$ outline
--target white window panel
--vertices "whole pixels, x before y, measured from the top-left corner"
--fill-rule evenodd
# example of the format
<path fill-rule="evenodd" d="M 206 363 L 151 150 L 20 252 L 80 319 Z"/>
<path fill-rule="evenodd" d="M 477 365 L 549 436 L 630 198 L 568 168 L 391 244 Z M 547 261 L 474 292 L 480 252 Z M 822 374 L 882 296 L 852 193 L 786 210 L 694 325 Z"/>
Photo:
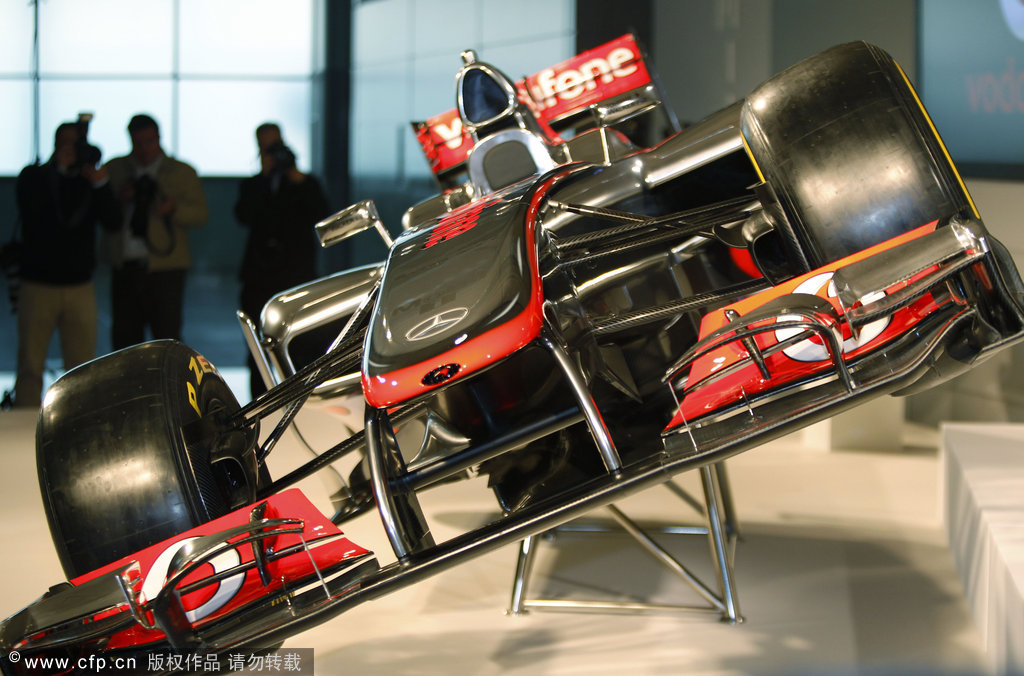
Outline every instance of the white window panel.
<path fill-rule="evenodd" d="M 530 43 L 530 47 L 527 51 L 517 44 L 488 45 L 482 50 L 481 59 L 492 64 L 516 80 L 526 75 L 530 75 L 550 66 L 554 65 L 575 55 L 575 35 L 571 33 L 561 36 L 554 36 L 536 40 Z"/>
<path fill-rule="evenodd" d="M 187 81 L 180 82 L 179 102 L 180 155 L 205 176 L 234 176 L 255 174 L 259 169 L 255 136 L 255 127 L 264 122 L 275 122 L 281 125 L 284 141 L 297 154 L 297 167 L 308 172 L 311 161 L 311 85 L 309 81 Z"/>
<path fill-rule="evenodd" d="M 406 60 L 412 56 L 412 29 L 413 4 L 415 0 L 375 0 L 371 2 L 359 2 L 354 4 L 352 22 L 353 41 L 352 52 L 353 65 L 358 68 L 370 65 Z M 442 9 L 444 4 L 438 3 L 437 8 Z"/>
<path fill-rule="evenodd" d="M 277 0 L 180 0 L 179 68 L 182 75 L 203 74 L 234 75 L 308 75 L 313 69 L 313 0 L 291 0 L 284 2 Z"/>
<path fill-rule="evenodd" d="M 352 75 L 353 89 L 352 118 L 359 123 L 389 121 L 400 123 L 411 120 L 409 71 L 405 63 L 393 63 L 376 65 L 355 71 Z"/>
<path fill-rule="evenodd" d="M 164 149 L 211 175 L 246 175 L 257 169 L 252 131 L 258 123 L 273 119 L 283 124 L 287 140 L 299 156 L 300 167 L 311 163 L 312 93 L 311 79 L 318 51 L 329 36 L 314 39 L 323 15 L 325 0 L 21 0 L 0 0 L 0 102 L 0 120 L 11 133 L 0 144 L 0 174 L 10 175 L 40 154 L 45 158 L 52 152 L 53 131 L 60 122 L 75 120 L 81 111 L 94 113 L 89 139 L 103 150 L 105 159 L 127 153 L 130 146 L 125 126 L 132 115 L 146 111 L 159 121 Z M 33 57 L 36 11 L 38 15 L 38 62 Z M 38 76 L 38 109 L 33 94 L 32 76 Z M 217 117 L 206 117 L 211 108 L 217 110 Z"/>
<path fill-rule="evenodd" d="M 92 112 L 94 117 L 89 130 L 89 141 L 102 149 L 104 162 L 115 156 L 127 154 L 130 148 L 127 125 L 133 115 L 146 112 L 160 124 L 161 143 L 166 153 L 174 155 L 176 151 L 172 113 L 172 83 L 168 80 L 81 80 L 45 79 L 40 82 L 39 116 L 40 132 L 40 152 L 44 157 L 52 153 L 54 131 L 60 122 L 75 121 L 80 112 Z"/>
<path fill-rule="evenodd" d="M 412 49 L 417 59 L 427 55 L 449 55 L 456 70 L 461 63 L 459 56 L 463 50 L 479 47 L 480 37 L 479 9 L 477 0 L 447 0 L 436 2 L 417 0 L 414 7 L 414 29 L 412 39 Z M 506 3 L 513 11 L 518 3 Z"/>
<path fill-rule="evenodd" d="M 46 0 L 39 2 L 39 67 L 41 75 L 60 74 L 106 74 L 110 75 L 169 74 L 173 66 L 173 5 L 171 0 L 98 0 Z"/>
<path fill-rule="evenodd" d="M 390 179 L 397 183 L 402 174 L 402 164 L 405 158 L 404 148 L 410 143 L 417 143 L 407 125 L 384 122 L 380 123 L 366 123 L 351 131 L 351 171 L 353 176 Z"/>
<path fill-rule="evenodd" d="M 0 74 L 30 75 L 32 70 L 33 33 L 34 15 L 32 5 L 27 2 L 14 2 L 9 1 L 0 3 Z"/>
<path fill-rule="evenodd" d="M 504 0 L 483 0 L 479 5 L 482 15 L 480 40 L 484 45 L 501 44 L 529 44 L 550 36 L 574 32 L 577 2 L 573 0 L 519 0 L 515 3 Z M 583 1 L 579 4 L 582 11 L 600 11 L 600 4 L 591 5 Z M 622 33 L 628 32 L 623 28 Z"/>
<path fill-rule="evenodd" d="M 32 143 L 33 136 L 32 101 L 32 84 L 30 80 L 0 80 L 0 101 L 4 101 L 6 105 L 0 106 L 0 128 L 4 129 L 4 133 L 0 135 L 0 175 L 17 175 L 24 166 L 35 161 L 36 153 Z M 44 161 L 52 153 L 52 139 L 50 149 L 40 156 Z"/>
<path fill-rule="evenodd" d="M 424 56 L 415 60 L 412 64 L 412 105 L 411 114 L 415 119 L 422 120 L 456 107 L 456 75 L 462 64 L 459 52 L 433 56 Z"/>

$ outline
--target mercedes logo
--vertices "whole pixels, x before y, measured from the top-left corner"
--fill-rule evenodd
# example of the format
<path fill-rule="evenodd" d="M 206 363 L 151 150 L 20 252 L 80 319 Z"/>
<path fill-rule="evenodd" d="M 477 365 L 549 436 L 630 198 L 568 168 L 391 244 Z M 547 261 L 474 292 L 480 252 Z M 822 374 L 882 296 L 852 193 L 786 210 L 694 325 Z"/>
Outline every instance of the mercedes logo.
<path fill-rule="evenodd" d="M 463 320 L 469 312 L 468 308 L 460 307 L 447 310 L 432 316 L 418 323 L 405 334 L 406 341 L 417 341 L 427 339 L 440 334 Z"/>

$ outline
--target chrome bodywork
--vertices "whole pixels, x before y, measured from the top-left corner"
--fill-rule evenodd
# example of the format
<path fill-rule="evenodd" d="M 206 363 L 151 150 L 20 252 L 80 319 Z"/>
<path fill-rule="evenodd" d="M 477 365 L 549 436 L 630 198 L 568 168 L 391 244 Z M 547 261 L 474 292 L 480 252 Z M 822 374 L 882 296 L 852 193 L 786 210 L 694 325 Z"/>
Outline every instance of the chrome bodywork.
<path fill-rule="evenodd" d="M 565 144 L 564 154 L 568 160 L 602 164 L 607 170 L 591 180 L 582 181 L 565 197 L 576 202 L 599 206 L 614 204 L 639 191 L 657 187 L 716 160 L 744 151 L 739 128 L 739 109 L 736 105 L 670 138 L 650 151 L 642 152 L 608 128 L 593 129 L 578 135 Z M 257 363 L 267 362 L 275 384 L 295 372 L 296 368 L 286 348 L 294 336 L 351 315 L 380 275 L 381 263 L 338 273 L 280 293 L 265 305 L 256 334 L 248 343 Z M 407 230 L 431 224 L 437 218 L 475 200 L 491 190 L 491 186 L 467 183 L 410 207 L 403 218 L 403 228 Z M 556 234 L 576 216 L 566 213 L 545 220 L 544 228 Z M 342 237 L 331 237 L 325 246 L 376 225 L 348 229 Z M 630 277 L 631 263 L 614 276 Z M 345 209 L 330 220 L 352 212 Z M 619 161 L 633 156 L 627 163 Z M 651 110 L 648 103 L 643 112 Z"/>
<path fill-rule="evenodd" d="M 269 388 L 294 375 L 297 369 L 288 348 L 295 337 L 351 316 L 359 307 L 379 281 L 383 264 L 371 264 L 334 274 L 279 293 L 266 304 L 262 312 L 258 332 L 246 314 L 238 312 L 249 347 L 258 363 L 266 364 L 267 375 L 263 377 Z"/>

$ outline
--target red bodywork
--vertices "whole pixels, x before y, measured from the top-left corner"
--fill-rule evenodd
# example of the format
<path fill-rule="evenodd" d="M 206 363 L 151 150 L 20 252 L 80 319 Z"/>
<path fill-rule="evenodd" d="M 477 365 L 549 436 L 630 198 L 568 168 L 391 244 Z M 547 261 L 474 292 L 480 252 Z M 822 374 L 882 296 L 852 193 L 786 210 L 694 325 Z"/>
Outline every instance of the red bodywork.
<path fill-rule="evenodd" d="M 695 360 L 686 380 L 685 395 L 666 430 L 673 429 L 735 404 L 743 396 L 752 396 L 832 371 L 833 361 L 820 339 L 811 337 L 767 357 L 766 364 L 770 377 L 764 377 L 740 340 L 729 342 Z M 862 327 L 858 336 L 853 338 L 831 280 L 836 270 L 911 241 L 934 231 L 937 223 L 931 223 L 750 296 L 728 306 L 710 312 L 701 320 L 700 337 L 704 338 L 729 323 L 728 314 L 741 317 L 775 300 L 794 293 L 811 294 L 828 301 L 834 309 L 843 338 L 842 361 L 850 362 L 904 335 L 939 307 L 936 298 L 929 293 L 893 314 Z M 791 329 L 758 333 L 752 338 L 763 352 L 798 331 Z M 743 367 L 719 378 L 712 386 L 704 382 L 717 373 L 745 363 Z"/>
<path fill-rule="evenodd" d="M 424 377 L 437 369 L 455 365 L 454 378 L 463 378 L 490 365 L 522 348 L 538 337 L 543 323 L 543 292 L 538 264 L 536 243 L 537 215 L 540 205 L 558 179 L 571 172 L 573 168 L 566 168 L 551 176 L 532 191 L 524 219 L 526 250 L 531 280 L 531 290 L 526 308 L 511 320 L 480 335 L 474 336 L 425 362 L 411 365 L 392 372 L 371 377 L 364 366 L 362 373 L 363 392 L 368 404 L 378 408 L 385 408 L 407 401 L 449 382 L 430 384 L 424 383 Z M 482 208 L 494 204 L 497 200 L 486 200 L 482 203 L 471 203 L 452 212 L 439 220 L 425 246 L 441 244 L 474 226 Z M 435 236 L 439 232 L 448 234 L 443 237 Z"/>

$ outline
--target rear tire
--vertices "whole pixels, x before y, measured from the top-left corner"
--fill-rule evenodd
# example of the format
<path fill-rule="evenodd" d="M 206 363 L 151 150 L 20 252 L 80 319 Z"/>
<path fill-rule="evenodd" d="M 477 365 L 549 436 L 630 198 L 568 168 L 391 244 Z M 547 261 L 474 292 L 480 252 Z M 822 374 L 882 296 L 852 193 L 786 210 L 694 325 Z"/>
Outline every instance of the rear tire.
<path fill-rule="evenodd" d="M 935 220 L 956 216 L 976 216 L 972 202 L 911 85 L 893 59 L 882 50 L 862 42 L 842 45 L 799 63 L 767 81 L 747 98 L 742 109 L 742 130 L 751 156 L 773 194 L 783 217 L 773 219 L 782 233 L 787 252 L 809 271 Z"/>
<path fill-rule="evenodd" d="M 210 438 L 217 426 L 203 426 L 201 432 L 187 426 L 202 419 L 213 420 L 218 412 L 233 412 L 240 408 L 230 388 L 202 356 L 176 341 L 156 341 L 127 348 L 68 371 L 47 393 L 37 427 L 37 470 L 47 518 L 60 561 L 69 579 L 90 571 L 229 512 L 232 488 L 242 473 L 236 467 L 224 473 L 210 466 Z M 188 442 L 182 429 L 190 429 Z"/>

